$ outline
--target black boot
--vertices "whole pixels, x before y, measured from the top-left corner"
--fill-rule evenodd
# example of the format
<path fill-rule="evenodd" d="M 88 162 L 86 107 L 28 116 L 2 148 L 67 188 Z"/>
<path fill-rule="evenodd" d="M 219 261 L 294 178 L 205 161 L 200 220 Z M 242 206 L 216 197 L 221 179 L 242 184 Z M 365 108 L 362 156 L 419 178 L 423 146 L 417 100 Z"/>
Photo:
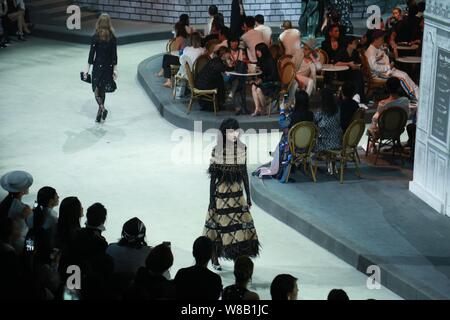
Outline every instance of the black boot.
<path fill-rule="evenodd" d="M 102 119 L 105 120 L 106 120 L 108 113 L 108 111 L 105 107 L 102 114 Z"/>
<path fill-rule="evenodd" d="M 96 122 L 99 123 L 101 122 L 102 114 L 102 110 L 103 109 L 99 108 L 96 118 Z"/>

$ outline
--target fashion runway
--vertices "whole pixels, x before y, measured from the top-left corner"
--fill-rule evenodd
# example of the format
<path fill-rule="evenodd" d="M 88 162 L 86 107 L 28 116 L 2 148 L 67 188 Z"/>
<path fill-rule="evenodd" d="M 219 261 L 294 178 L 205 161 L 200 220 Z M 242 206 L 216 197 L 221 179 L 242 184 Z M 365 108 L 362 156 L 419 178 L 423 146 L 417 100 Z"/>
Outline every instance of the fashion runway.
<path fill-rule="evenodd" d="M 184 145 L 190 149 L 191 138 L 180 142 L 171 138 L 177 128 L 162 118 L 136 78 L 137 65 L 148 57 L 164 51 L 166 41 L 146 42 L 118 46 L 118 91 L 106 96 L 105 106 L 110 112 L 105 123 L 100 125 L 94 123 L 97 107 L 90 85 L 80 81 L 79 73 L 86 65 L 89 47 L 85 45 L 40 39 L 32 37 L 27 42 L 15 45 L 0 52 L 0 79 L 1 87 L 0 112 L 0 174 L 16 169 L 29 171 L 35 179 L 29 195 L 24 198 L 25 203 L 32 204 L 40 187 L 47 185 L 54 187 L 62 199 L 68 196 L 78 196 L 85 209 L 94 202 L 102 202 L 108 210 L 105 236 L 109 243 L 118 241 L 123 223 L 134 216 L 139 217 L 147 226 L 147 239 L 150 246 L 170 240 L 175 260 L 171 272 L 173 277 L 179 268 L 192 265 L 194 261 L 191 253 L 193 240 L 202 233 L 209 200 L 209 181 L 206 171 L 209 163 L 185 163 L 173 161 L 173 149 Z M 331 288 L 344 288 L 351 299 L 400 299 L 397 295 L 386 289 L 370 290 L 366 288 L 366 276 L 254 205 L 252 213 L 262 246 L 260 258 L 255 259 L 254 275 L 250 289 L 255 290 L 264 299 L 270 298 L 269 285 L 276 274 L 289 273 L 298 278 L 300 299 L 325 299 Z M 226 286 L 234 282 L 232 262 L 222 262 L 224 269 L 220 274 Z M 249 153 L 256 152 L 256 146 L 249 145 Z M 278 143 L 275 136 L 271 149 Z M 187 137 L 195 134 L 186 131 Z M 0 197 L 6 196 L 2 189 Z M 268 150 L 261 150 L 266 155 Z"/>

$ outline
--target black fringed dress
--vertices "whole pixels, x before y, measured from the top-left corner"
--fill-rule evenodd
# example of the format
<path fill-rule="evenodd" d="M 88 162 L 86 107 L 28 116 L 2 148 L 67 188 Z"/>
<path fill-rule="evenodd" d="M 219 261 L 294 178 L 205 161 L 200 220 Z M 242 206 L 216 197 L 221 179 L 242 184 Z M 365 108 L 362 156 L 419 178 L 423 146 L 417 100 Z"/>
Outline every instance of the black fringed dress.
<path fill-rule="evenodd" d="M 207 215 L 204 230 L 204 235 L 211 239 L 214 244 L 215 251 L 218 257 L 233 260 L 242 255 L 253 257 L 258 256 L 260 246 L 253 220 L 249 210 L 251 203 L 248 174 L 246 164 L 246 146 L 241 143 L 235 143 L 228 151 L 215 147 L 213 150 L 211 164 L 208 171 L 211 177 L 210 200 L 210 208 Z M 244 196 L 244 189 L 245 186 L 246 198 Z"/>

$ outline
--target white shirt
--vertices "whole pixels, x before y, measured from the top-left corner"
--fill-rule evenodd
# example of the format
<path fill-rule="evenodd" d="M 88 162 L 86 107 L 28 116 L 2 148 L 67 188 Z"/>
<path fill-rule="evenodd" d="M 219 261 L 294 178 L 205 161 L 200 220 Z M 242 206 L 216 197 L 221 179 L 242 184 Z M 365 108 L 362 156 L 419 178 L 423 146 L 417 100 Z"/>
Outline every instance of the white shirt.
<path fill-rule="evenodd" d="M 292 28 L 293 29 L 288 29 L 284 31 L 280 34 L 279 39 L 282 43 L 285 49 L 285 54 L 292 55 L 293 55 L 294 51 L 295 50 L 301 48 L 301 34 L 299 30 Z"/>
<path fill-rule="evenodd" d="M 248 50 L 247 51 L 248 57 L 250 61 L 251 62 L 256 63 L 257 59 L 255 51 L 255 46 L 260 43 L 264 43 L 264 40 L 262 32 L 254 29 L 252 29 L 243 34 L 241 38 L 244 42 Z"/>
<path fill-rule="evenodd" d="M 214 19 L 214 17 L 210 17 L 205 27 L 204 34 L 204 36 L 206 36 L 210 34 L 212 26 L 212 23 Z"/>
<path fill-rule="evenodd" d="M 200 47 L 199 48 L 195 48 L 191 46 L 184 48 L 183 53 L 180 57 L 180 67 L 178 73 L 178 75 L 184 78 L 186 77 L 185 64 L 187 61 L 189 65 L 190 69 L 191 67 L 191 71 L 193 70 L 193 66 L 195 62 L 199 56 L 205 53 L 205 49 Z"/>
<path fill-rule="evenodd" d="M 370 45 L 368 49 L 366 50 L 365 54 L 368 60 L 369 67 L 374 75 L 379 76 L 388 75 L 391 69 L 389 58 L 381 48 L 377 49 L 374 45 Z"/>
<path fill-rule="evenodd" d="M 264 40 L 264 41 L 268 46 L 271 44 L 272 30 L 270 27 L 262 24 L 257 26 L 254 29 L 259 31 L 262 32 Z"/>

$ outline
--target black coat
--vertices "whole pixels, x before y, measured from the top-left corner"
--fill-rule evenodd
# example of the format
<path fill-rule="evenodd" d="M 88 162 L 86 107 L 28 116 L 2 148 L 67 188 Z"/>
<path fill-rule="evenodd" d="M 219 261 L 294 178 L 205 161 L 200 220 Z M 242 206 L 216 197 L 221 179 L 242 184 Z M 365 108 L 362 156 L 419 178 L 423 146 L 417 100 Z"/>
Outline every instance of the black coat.
<path fill-rule="evenodd" d="M 91 40 L 90 52 L 89 53 L 88 63 L 93 65 L 92 78 L 92 86 L 93 92 L 97 88 L 105 92 L 112 92 L 116 90 L 116 85 L 113 79 L 114 66 L 117 65 L 117 42 L 115 37 L 113 34 L 109 41 L 102 41 L 98 35 L 94 35 Z"/>

